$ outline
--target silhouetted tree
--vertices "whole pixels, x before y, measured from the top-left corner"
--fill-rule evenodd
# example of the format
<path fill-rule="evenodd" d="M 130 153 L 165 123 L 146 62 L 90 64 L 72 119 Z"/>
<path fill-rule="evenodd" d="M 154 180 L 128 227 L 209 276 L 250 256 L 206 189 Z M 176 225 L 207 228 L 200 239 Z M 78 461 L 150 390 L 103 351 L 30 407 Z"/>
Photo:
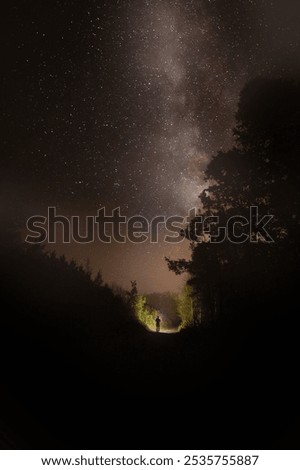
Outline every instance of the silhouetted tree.
<path fill-rule="evenodd" d="M 190 275 L 190 284 L 202 306 L 203 320 L 213 324 L 234 310 L 242 310 L 241 306 L 247 299 L 251 301 L 255 298 L 265 302 L 278 289 L 290 289 L 299 270 L 300 170 L 299 150 L 300 146 L 300 87 L 298 83 L 291 81 L 257 79 L 246 85 L 241 94 L 237 115 L 237 124 L 235 129 L 236 145 L 228 152 L 220 152 L 213 157 L 206 171 L 207 186 L 200 196 L 201 208 L 197 216 L 183 234 L 191 240 L 192 256 L 191 261 L 181 260 L 168 260 L 169 268 L 177 274 L 187 271 Z M 219 228 L 213 223 L 199 224 L 200 217 L 208 217 L 219 216 L 219 226 L 225 226 L 231 216 L 242 216 L 249 219 L 249 210 L 251 206 L 258 206 L 260 215 L 271 214 L 275 216 L 268 229 L 275 243 L 269 243 L 260 236 L 254 223 L 249 234 L 256 243 L 234 243 L 227 239 L 221 243 L 211 244 L 207 231 L 216 236 Z M 229 231 L 229 237 L 233 234 Z"/>
<path fill-rule="evenodd" d="M 130 307 L 134 306 L 135 300 L 137 295 L 138 295 L 137 283 L 134 279 L 134 281 L 131 281 L 131 287 L 130 291 L 127 292 L 128 302 Z"/>
<path fill-rule="evenodd" d="M 101 271 L 98 271 L 94 280 L 94 284 L 98 287 L 101 287 L 103 284 L 103 279 Z"/>

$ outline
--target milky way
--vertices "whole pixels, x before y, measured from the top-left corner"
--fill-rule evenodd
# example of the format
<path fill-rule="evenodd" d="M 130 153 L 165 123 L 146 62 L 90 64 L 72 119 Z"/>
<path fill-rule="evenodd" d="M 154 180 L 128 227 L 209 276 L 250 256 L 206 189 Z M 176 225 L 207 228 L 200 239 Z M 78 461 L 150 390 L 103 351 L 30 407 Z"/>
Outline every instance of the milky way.
<path fill-rule="evenodd" d="M 2 59 L 1 174 L 2 203 L 6 212 L 19 214 L 21 220 L 52 205 L 73 214 L 84 214 L 104 205 L 109 209 L 119 206 L 125 214 L 141 214 L 147 217 L 158 215 L 185 214 L 190 207 L 198 204 L 197 198 L 204 184 L 203 172 L 212 155 L 233 145 L 232 131 L 239 92 L 249 79 L 259 76 L 299 76 L 299 2 L 294 0 L 117 0 L 55 1 L 43 3 L 34 0 L 28 3 L 16 1 L 4 7 L 1 35 Z M 107 279 L 127 286 L 130 278 L 138 278 L 143 290 L 172 289 L 177 285 L 165 266 L 164 255 L 181 255 L 187 248 L 170 248 L 164 245 L 135 247 L 129 245 L 57 248 L 82 261 L 89 255 L 95 268 L 101 266 Z"/>

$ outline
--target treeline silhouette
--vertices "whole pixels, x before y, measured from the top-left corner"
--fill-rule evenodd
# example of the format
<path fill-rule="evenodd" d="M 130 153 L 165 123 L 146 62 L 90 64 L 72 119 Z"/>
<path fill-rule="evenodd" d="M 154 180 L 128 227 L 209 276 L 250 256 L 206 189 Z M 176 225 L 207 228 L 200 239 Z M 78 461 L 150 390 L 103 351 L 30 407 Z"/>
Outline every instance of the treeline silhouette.
<path fill-rule="evenodd" d="M 255 322 L 260 321 L 263 314 L 270 314 L 270 322 L 282 321 L 288 324 L 289 316 L 299 307 L 298 286 L 300 269 L 300 85 L 298 81 L 257 79 L 245 86 L 241 94 L 236 118 L 237 122 L 234 132 L 235 146 L 227 151 L 222 151 L 212 158 L 205 172 L 207 186 L 200 195 L 201 209 L 184 233 L 192 242 L 192 260 L 168 260 L 170 269 L 177 274 L 186 272 L 190 274 L 189 284 L 193 290 L 195 320 L 204 326 L 210 326 L 241 321 Z M 219 243 L 208 243 L 207 230 L 216 237 L 221 227 L 226 227 L 227 221 L 234 216 L 240 216 L 236 227 L 230 226 L 227 231 L 227 238 Z M 261 229 L 264 224 L 256 227 L 254 213 L 250 216 L 250 206 L 258 207 L 258 222 L 265 215 L 274 215 L 273 219 L 266 227 L 275 243 L 269 243 Z M 243 232 L 248 234 L 249 239 L 241 243 Z M 200 217 L 208 218 L 205 224 L 199 225 Z M 219 224 L 214 223 L 212 217 L 219 216 Z M 253 226 L 242 226 L 248 219 Z M 241 238 L 234 240 L 233 233 Z"/>
<path fill-rule="evenodd" d="M 82 332 L 86 331 L 90 334 L 96 334 L 100 337 L 106 335 L 109 330 L 118 327 L 126 331 L 137 326 L 129 312 L 129 308 L 120 296 L 114 294 L 110 288 L 103 283 L 100 272 L 93 280 L 88 264 L 85 268 L 72 260 L 68 262 L 64 256 L 57 256 L 55 252 L 48 253 L 39 245 L 31 247 L 6 245 L 1 251 L 1 264 L 2 274 L 1 279 L 2 301 L 3 311 L 10 315 L 3 315 L 1 320 L 20 327 L 23 322 L 21 329 L 26 328 L 32 333 L 37 328 L 63 328 L 66 336 L 76 338 L 78 331 Z M 31 319 L 32 325 L 27 324 Z"/>
<path fill-rule="evenodd" d="M 93 279 L 88 267 L 85 268 L 54 253 L 47 253 L 41 246 L 26 247 L 16 243 L 7 242 L 7 232 L 0 248 L 1 264 L 0 292 L 1 296 L 0 337 L 2 392 L 0 427 L 2 417 L 4 428 L 11 426 L 17 434 L 16 445 L 19 445 L 19 435 L 32 446 L 41 439 L 44 443 L 50 427 L 49 445 L 58 438 L 57 446 L 62 441 L 69 442 L 68 435 L 62 436 L 58 425 L 60 413 L 64 413 L 72 420 L 80 422 L 82 410 L 92 404 L 93 410 L 89 411 L 91 415 L 98 400 L 102 400 L 100 374 L 108 382 L 121 365 L 118 360 L 127 348 L 127 343 L 133 335 L 137 334 L 142 328 L 132 316 L 128 304 L 103 283 L 100 273 Z M 11 410 L 17 408 L 21 410 L 19 415 L 14 418 Z M 50 425 L 51 415 L 55 416 L 56 421 Z M 5 416 L 5 402 L 10 413 Z M 12 233 L 8 236 L 15 238 Z M 96 394 L 93 386 L 97 388 Z"/>

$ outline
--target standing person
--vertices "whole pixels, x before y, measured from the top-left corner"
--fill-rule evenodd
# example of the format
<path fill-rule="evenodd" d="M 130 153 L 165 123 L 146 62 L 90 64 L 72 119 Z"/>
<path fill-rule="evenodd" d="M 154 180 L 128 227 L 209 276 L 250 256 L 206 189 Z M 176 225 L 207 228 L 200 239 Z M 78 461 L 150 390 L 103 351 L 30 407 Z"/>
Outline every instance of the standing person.
<path fill-rule="evenodd" d="M 159 316 L 157 316 L 155 320 L 156 324 L 156 331 L 157 333 L 160 332 L 160 328 L 161 320 Z"/>

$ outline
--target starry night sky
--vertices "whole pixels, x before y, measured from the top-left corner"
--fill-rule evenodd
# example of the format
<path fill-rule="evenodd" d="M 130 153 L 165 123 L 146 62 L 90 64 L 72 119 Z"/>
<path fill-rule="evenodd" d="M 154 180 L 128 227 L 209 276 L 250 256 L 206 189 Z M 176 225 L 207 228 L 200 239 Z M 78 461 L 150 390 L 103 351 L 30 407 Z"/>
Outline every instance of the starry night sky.
<path fill-rule="evenodd" d="M 212 155 L 232 144 L 231 130 L 239 94 L 243 85 L 250 79 L 258 76 L 279 77 L 300 75 L 300 5 L 298 0 L 124 0 L 47 1 L 28 0 L 9 2 L 2 8 L 1 43 L 1 200 L 4 211 L 17 213 L 24 218 L 40 212 L 48 205 L 55 205 L 63 212 L 75 215 L 89 213 L 104 205 L 110 209 L 119 206 L 126 215 L 141 214 L 145 216 L 184 214 L 195 205 L 203 184 L 203 171 Z M 176 289 L 180 282 L 168 271 L 163 260 L 164 256 L 186 253 L 187 246 L 169 247 L 164 245 L 118 246 L 102 247 L 98 245 L 83 248 L 76 246 L 58 248 L 69 256 L 82 260 L 89 256 L 94 267 L 102 267 L 106 280 L 128 286 L 130 279 L 137 279 L 141 289 L 146 291 Z"/>

